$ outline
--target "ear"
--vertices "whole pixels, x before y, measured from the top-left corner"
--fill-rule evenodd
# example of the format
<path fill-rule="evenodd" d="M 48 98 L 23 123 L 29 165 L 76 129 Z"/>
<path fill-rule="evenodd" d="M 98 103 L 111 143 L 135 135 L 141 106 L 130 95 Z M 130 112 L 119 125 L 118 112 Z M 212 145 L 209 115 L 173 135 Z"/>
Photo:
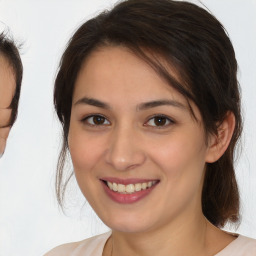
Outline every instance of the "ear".
<path fill-rule="evenodd" d="M 217 161 L 224 153 L 228 147 L 234 131 L 235 126 L 235 122 L 236 122 L 234 114 L 230 111 L 229 110 L 226 114 L 224 121 L 218 126 L 218 128 L 217 135 L 210 135 L 210 137 L 208 143 L 208 150 L 207 152 L 205 161 L 208 163 L 212 163 Z"/>

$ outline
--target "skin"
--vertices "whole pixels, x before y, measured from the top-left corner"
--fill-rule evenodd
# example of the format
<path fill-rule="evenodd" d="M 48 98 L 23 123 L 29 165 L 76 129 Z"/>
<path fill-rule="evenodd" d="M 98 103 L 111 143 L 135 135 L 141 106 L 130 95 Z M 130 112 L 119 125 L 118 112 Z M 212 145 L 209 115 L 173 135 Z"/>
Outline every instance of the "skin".
<path fill-rule="evenodd" d="M 0 156 L 2 155 L 5 149 L 7 137 L 8 137 L 10 131 L 10 127 L 6 127 L 9 123 L 11 115 L 11 110 L 9 107 L 10 105 L 15 92 L 16 83 L 15 82 L 15 76 L 12 68 L 9 64 L 5 57 L 1 56 L 0 57 Z"/>
<path fill-rule="evenodd" d="M 229 143 L 234 127 L 235 120 L 232 114 L 227 114 L 227 118 L 220 127 L 220 136 L 209 135 L 206 141 L 200 112 L 191 101 L 191 104 L 198 121 L 193 118 L 190 112 L 185 98 L 176 91 L 155 73 L 147 64 L 123 47 L 104 47 L 92 53 L 81 68 L 75 84 L 68 142 L 77 181 L 82 192 L 95 211 L 105 224 L 111 228 L 113 232 L 105 247 L 103 255 L 132 255 L 149 256 L 153 255 L 166 256 L 171 254 L 175 256 L 182 255 L 214 255 L 232 242 L 235 238 L 211 225 L 202 214 L 201 205 L 201 196 L 206 162 L 215 162 L 223 154 Z M 130 178 L 146 178 L 160 181 L 148 196 L 135 203 L 125 205 L 114 202 L 105 193 L 100 179 L 107 176 L 125 179 Z M 145 103 L 165 100 L 173 103 L 145 107 Z M 93 99 L 105 104 L 94 106 L 83 98 Z M 93 115 L 102 115 L 102 124 L 94 123 Z M 160 125 L 153 116 L 164 116 Z"/>

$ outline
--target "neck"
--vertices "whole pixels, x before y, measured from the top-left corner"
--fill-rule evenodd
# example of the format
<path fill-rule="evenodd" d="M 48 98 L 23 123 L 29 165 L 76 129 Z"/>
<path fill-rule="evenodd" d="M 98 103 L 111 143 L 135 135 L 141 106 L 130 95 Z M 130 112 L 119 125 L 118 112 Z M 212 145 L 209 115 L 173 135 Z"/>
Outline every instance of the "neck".
<path fill-rule="evenodd" d="M 112 234 L 112 256 L 122 255 L 123 256 L 152 256 L 150 255 L 166 256 L 172 254 L 172 256 L 183 255 L 205 255 L 206 249 L 207 226 L 210 226 L 202 214 L 198 217 L 194 216 L 184 222 L 184 218 L 175 221 L 175 224 L 171 223 L 157 230 L 153 230 L 137 233 L 126 233 L 115 231 Z"/>

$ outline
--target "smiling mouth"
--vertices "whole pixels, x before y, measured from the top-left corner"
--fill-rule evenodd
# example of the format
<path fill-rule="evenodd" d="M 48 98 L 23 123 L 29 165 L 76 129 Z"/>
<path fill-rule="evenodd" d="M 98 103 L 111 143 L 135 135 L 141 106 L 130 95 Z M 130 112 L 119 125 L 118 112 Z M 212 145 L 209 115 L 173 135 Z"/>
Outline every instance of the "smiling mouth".
<path fill-rule="evenodd" d="M 159 181 L 160 180 L 155 180 L 146 182 L 130 184 L 124 185 L 126 184 L 117 183 L 104 180 L 102 180 L 109 189 L 114 192 L 121 194 L 134 194 L 134 193 L 149 189 L 156 185 Z"/>

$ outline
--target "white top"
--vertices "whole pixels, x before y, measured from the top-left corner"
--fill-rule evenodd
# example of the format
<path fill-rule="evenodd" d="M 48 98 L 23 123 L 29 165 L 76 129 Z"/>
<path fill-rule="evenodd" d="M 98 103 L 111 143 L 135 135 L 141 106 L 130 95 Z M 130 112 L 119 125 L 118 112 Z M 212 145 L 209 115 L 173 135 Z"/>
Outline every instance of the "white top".
<path fill-rule="evenodd" d="M 92 237 L 83 241 L 74 243 L 66 244 L 57 247 L 44 256 L 102 256 L 103 251 L 105 244 L 107 240 L 110 236 L 112 232 L 108 232 L 97 236 Z M 251 238 L 246 237 L 239 235 L 237 239 L 232 242 L 220 252 L 214 256 L 256 256 L 256 240 Z"/>

